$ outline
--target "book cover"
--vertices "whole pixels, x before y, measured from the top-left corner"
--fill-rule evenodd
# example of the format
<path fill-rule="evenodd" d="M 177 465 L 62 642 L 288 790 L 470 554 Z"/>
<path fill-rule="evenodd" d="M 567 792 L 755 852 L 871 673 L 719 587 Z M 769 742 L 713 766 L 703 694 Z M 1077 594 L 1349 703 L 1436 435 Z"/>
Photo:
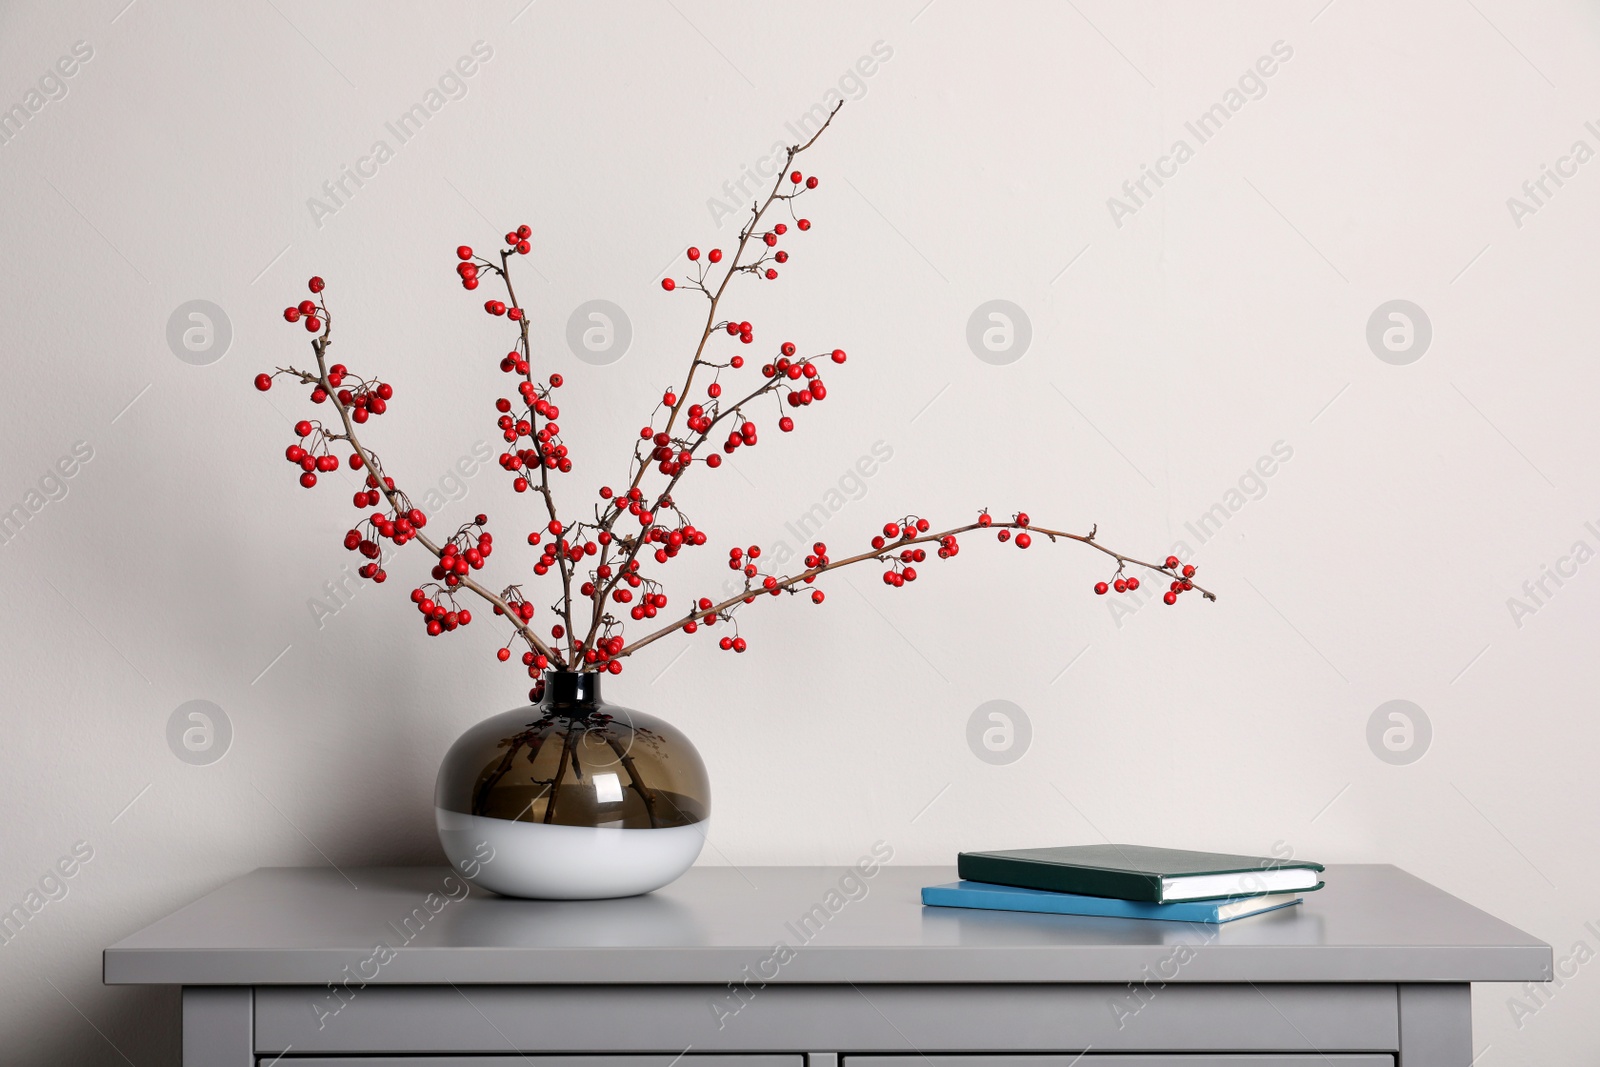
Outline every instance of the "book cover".
<path fill-rule="evenodd" d="M 1291 906 L 1301 901 L 1296 894 L 1275 894 L 1231 900 L 1190 901 L 1161 904 L 1029 889 L 966 881 L 960 881 L 921 889 L 922 904 L 930 906 L 1207 923 L 1216 924 Z"/>
<path fill-rule="evenodd" d="M 1159 904 L 1179 899 L 1231 898 L 1280 891 L 1271 881 L 1295 882 L 1281 887 L 1281 891 L 1311 891 L 1323 885 L 1315 876 L 1324 866 L 1313 862 L 1120 844 L 1105 844 L 966 853 L 958 854 L 958 872 L 962 880 Z M 1303 872 L 1286 878 L 1281 872 Z"/>

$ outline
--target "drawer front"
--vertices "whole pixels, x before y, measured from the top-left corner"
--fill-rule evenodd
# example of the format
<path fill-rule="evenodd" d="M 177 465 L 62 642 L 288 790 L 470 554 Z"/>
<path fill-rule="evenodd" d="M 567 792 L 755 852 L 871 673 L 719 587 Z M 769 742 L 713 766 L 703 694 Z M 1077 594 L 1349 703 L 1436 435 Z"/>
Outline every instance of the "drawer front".
<path fill-rule="evenodd" d="M 352 1056 L 300 1058 L 258 1057 L 257 1067 L 268 1067 L 281 1061 L 282 1067 L 671 1067 L 675 1064 L 679 1067 L 803 1067 L 803 1057 L 799 1055 L 627 1055 L 518 1055 L 439 1056 Z"/>
<path fill-rule="evenodd" d="M 825 1052 L 899 1056 L 917 1053 L 1029 1056 L 1037 1052 L 1148 1053 L 1152 1050 L 1235 1055 L 1388 1051 L 1400 1048 L 1395 986 L 1234 986 L 1172 985 L 1137 999 L 1127 986 L 772 986 L 748 991 L 723 987 L 454 987 L 366 986 L 331 1004 L 327 989 L 257 987 L 254 999 L 255 1051 L 263 1056 L 360 1055 L 504 1056 L 510 1054 L 653 1056 Z M 908 1067 L 929 1067 L 918 1056 Z M 548 1060 L 577 1067 L 580 1061 Z"/>
<path fill-rule="evenodd" d="M 843 1056 L 844 1067 L 1312 1067 L 1395 1067 L 1394 1056 L 1387 1054 L 1192 1054 L 1174 1053 L 1152 1054 L 1098 1054 L 1090 1052 L 1078 1055 L 1013 1056 L 1009 1055 Z"/>

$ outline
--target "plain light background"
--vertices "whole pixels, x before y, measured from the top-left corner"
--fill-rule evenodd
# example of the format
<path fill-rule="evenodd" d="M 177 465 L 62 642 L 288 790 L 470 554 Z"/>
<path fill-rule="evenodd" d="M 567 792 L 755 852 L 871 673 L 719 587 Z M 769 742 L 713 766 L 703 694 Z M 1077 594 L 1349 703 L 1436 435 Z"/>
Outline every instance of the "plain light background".
<path fill-rule="evenodd" d="M 848 863 L 883 838 L 901 863 L 951 862 L 957 849 L 1111 840 L 1397 864 L 1577 956 L 1559 990 L 1479 986 L 1473 1006 L 1480 1066 L 1591 1064 L 1600 1053 L 1599 926 L 1594 637 L 1600 617 L 1593 327 L 1600 161 L 1562 163 L 1579 140 L 1600 151 L 1595 6 L 1455 0 L 1200 4 L 898 2 L 771 7 L 681 0 L 589 5 L 517 0 L 474 7 L 109 1 L 0 8 L 0 107 L 39 105 L 0 148 L 4 321 L 0 504 L 29 518 L 0 548 L 4 701 L 0 905 L 21 903 L 81 841 L 93 855 L 0 951 L 6 1063 L 176 1063 L 177 993 L 100 985 L 100 949 L 254 866 L 439 862 L 430 797 L 440 755 L 466 725 L 525 699 L 526 677 L 496 663 L 492 620 L 428 641 L 404 596 L 427 568 L 420 548 L 401 552 L 388 583 L 325 599 L 345 566 L 350 484 L 302 491 L 281 454 L 310 405 L 287 386 L 257 394 L 254 373 L 309 357 L 305 333 L 279 319 L 313 272 L 328 278 L 341 361 L 396 384 L 392 410 L 366 434 L 403 486 L 454 495 L 433 521 L 444 527 L 486 510 L 501 547 L 486 573 L 498 584 L 532 578 L 520 538 L 536 517 L 493 464 L 458 482 L 454 464 L 494 434 L 508 331 L 455 283 L 453 249 L 528 222 L 536 249 L 518 265 L 543 372 L 567 375 L 560 406 L 577 469 L 558 483 L 570 508 L 622 478 L 631 436 L 685 365 L 703 310 L 658 284 L 689 244 L 730 247 L 738 224 L 710 203 L 812 107 L 850 100 L 804 166 L 823 179 L 779 283 L 743 286 L 726 310 L 757 325 L 751 354 L 847 348 L 824 403 L 678 494 L 713 544 L 665 570 L 677 600 L 720 588 L 728 545 L 776 542 L 878 442 L 893 453 L 823 527 L 836 554 L 907 512 L 954 524 L 989 506 L 1158 559 L 1182 540 L 1221 599 L 1118 612 L 1089 590 L 1107 569 L 1079 546 L 1003 547 L 981 537 L 901 591 L 862 569 L 830 577 L 827 604 L 760 602 L 744 616 L 745 656 L 719 653 L 713 636 L 658 642 L 607 685 L 613 699 L 667 716 L 694 738 L 712 770 L 716 806 L 705 864 Z M 568 315 L 596 298 L 624 309 L 633 341 L 608 367 L 582 363 L 566 345 Z M 169 748 L 168 720 L 189 700 L 213 701 L 232 726 L 224 758 L 194 766 Z M 1010 300 L 1032 327 L 1022 358 L 995 366 L 968 347 L 968 319 L 988 300 Z M 1368 343 L 1368 318 L 1393 299 L 1422 309 L 1432 341 L 1412 363 L 1384 362 Z M 969 746 L 969 720 L 989 700 L 1013 701 L 1031 733 L 1021 758 L 997 766 Z M 232 342 L 184 361 L 168 343 L 168 318 L 192 299 L 221 308 Z M 387 129 L 481 40 L 493 53 L 403 146 Z M 1187 128 L 1280 43 L 1292 53 L 1203 145 Z M 395 154 L 331 214 L 307 205 L 382 138 Z M 1182 138 L 1194 155 L 1130 214 L 1107 205 Z M 1410 746 L 1373 745 L 1368 724 L 1389 700 L 1413 701 Z M 1258 489 L 1247 473 L 1279 443 L 1292 453 Z M 1220 503 L 1225 520 L 1203 544 L 1185 528 Z M 93 53 L 59 83 L 48 77 L 80 41 Z"/>

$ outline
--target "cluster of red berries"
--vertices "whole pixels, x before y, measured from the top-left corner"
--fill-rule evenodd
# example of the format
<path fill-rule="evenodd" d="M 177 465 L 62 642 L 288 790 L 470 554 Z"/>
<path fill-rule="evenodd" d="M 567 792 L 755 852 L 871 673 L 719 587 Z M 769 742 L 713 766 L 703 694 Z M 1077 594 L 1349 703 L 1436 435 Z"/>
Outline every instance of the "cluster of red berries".
<path fill-rule="evenodd" d="M 715 422 L 704 406 L 696 403 L 687 408 L 686 423 L 691 430 L 700 433 L 707 433 Z M 680 451 L 676 457 L 669 455 L 662 459 L 661 450 L 658 443 L 656 458 L 661 459 L 660 470 L 666 474 L 676 474 L 692 460 L 692 450 L 682 449 L 680 441 Z M 722 457 L 713 453 L 705 458 L 704 462 L 713 470 L 721 465 Z M 663 404 L 669 408 L 677 404 L 677 397 L 672 391 L 664 393 Z M 729 363 L 736 369 L 743 366 L 743 358 L 735 355 Z"/>
<path fill-rule="evenodd" d="M 502 598 L 511 609 L 511 613 L 524 623 L 530 622 L 535 614 L 535 610 L 533 604 L 523 597 L 518 586 L 510 586 L 502 594 Z M 505 615 L 500 606 L 496 604 L 493 611 L 497 615 Z M 524 664 L 531 664 L 533 654 L 524 657 Z"/>
<path fill-rule="evenodd" d="M 655 522 L 655 513 L 644 505 L 644 492 L 636 486 L 618 495 L 608 486 L 602 486 L 599 492 L 601 498 L 610 502 L 609 507 L 618 511 L 625 510 L 637 519 L 641 527 L 649 528 Z M 609 543 L 609 533 L 600 543 L 605 544 Z M 605 518 L 612 517 L 608 511 Z M 669 503 L 663 499 L 662 504 Z"/>
<path fill-rule="evenodd" d="M 1141 582 L 1137 577 L 1130 576 L 1126 578 L 1122 577 L 1119 572 L 1112 582 L 1108 583 L 1104 581 L 1098 582 L 1094 585 L 1094 592 L 1098 595 L 1103 595 L 1112 590 L 1118 593 L 1123 593 L 1135 591 L 1140 588 Z"/>
<path fill-rule="evenodd" d="M 891 540 L 911 540 L 919 534 L 928 532 L 932 525 L 926 519 L 910 516 L 901 520 L 891 520 L 883 526 L 881 535 L 875 535 L 871 541 L 872 548 L 877 551 L 882 551 Z"/>
<path fill-rule="evenodd" d="M 723 445 L 723 452 L 731 454 L 741 446 L 755 446 L 758 442 L 757 425 L 752 421 L 744 421 L 740 427 L 730 432 L 729 436 Z"/>
<path fill-rule="evenodd" d="M 535 431 L 532 417 L 514 418 L 512 414 L 512 401 L 503 397 L 496 400 L 497 424 L 506 443 L 514 445 L 523 437 L 532 439 L 532 447 L 505 451 L 498 458 L 502 468 L 516 475 L 512 486 L 517 493 L 526 492 L 530 487 L 529 477 L 519 472 L 543 469 L 568 473 L 573 467 L 568 448 L 561 438 L 559 424 L 552 420 L 559 416 L 559 408 L 548 400 L 550 390 L 562 386 L 562 375 L 552 373 L 549 386 L 541 390 L 527 381 L 520 383 L 524 399 L 530 401 L 530 414 L 545 418 L 546 422 Z"/>
<path fill-rule="evenodd" d="M 614 658 L 622 653 L 625 641 L 621 635 L 611 632 L 611 625 L 609 621 L 601 637 L 597 638 L 593 647 L 584 648 L 581 642 L 573 644 L 574 655 L 580 655 L 583 663 L 612 674 L 620 674 L 623 668 L 622 663 Z M 552 634 L 558 641 L 565 633 L 564 627 L 557 626 L 552 628 Z"/>
<path fill-rule="evenodd" d="M 456 270 L 464 288 L 470 291 L 478 288 L 480 268 L 474 260 L 474 251 L 469 245 L 461 245 L 456 249 L 457 263 Z M 504 237 L 507 253 L 528 254 L 531 250 L 531 227 L 522 224 L 516 230 L 507 232 Z M 504 305 L 500 303 L 500 310 L 493 314 L 505 314 L 506 310 Z M 512 318 L 520 318 L 520 309 Z M 490 269 L 495 269 L 491 263 Z"/>
<path fill-rule="evenodd" d="M 736 546 L 730 549 L 729 568 L 738 571 L 743 571 L 746 577 L 755 577 L 760 571 L 753 561 L 761 557 L 761 548 L 756 545 L 751 545 L 746 549 Z"/>
<path fill-rule="evenodd" d="M 288 307 L 283 310 L 283 319 L 289 323 L 303 321 L 306 330 L 311 333 L 317 333 L 323 328 L 326 312 L 318 303 L 308 299 Z M 309 291 L 318 295 L 325 287 L 325 281 L 319 276 L 313 276 L 308 283 Z M 261 375 L 256 380 L 257 388 L 265 390 L 261 383 Z"/>
<path fill-rule="evenodd" d="M 645 543 L 659 545 L 654 551 L 653 557 L 658 564 L 663 564 L 675 557 L 685 548 L 702 546 L 707 544 L 708 536 L 690 523 L 683 523 L 675 528 L 668 528 L 659 524 L 653 525 L 641 535 Z"/>
<path fill-rule="evenodd" d="M 1163 563 L 1163 568 L 1177 576 L 1171 582 L 1168 590 L 1162 597 L 1163 602 L 1169 606 L 1175 604 L 1180 594 L 1194 588 L 1192 578 L 1196 571 L 1194 565 L 1182 565 L 1178 557 L 1169 555 Z M 1095 584 L 1094 591 L 1097 595 L 1103 595 L 1112 590 L 1119 593 L 1132 592 L 1140 588 L 1140 580 L 1136 577 L 1122 578 L 1120 566 L 1117 575 L 1111 583 L 1102 581 Z"/>
<path fill-rule="evenodd" d="M 529 533 L 527 540 L 530 547 L 541 548 L 541 557 L 535 562 L 534 571 L 536 575 L 543 576 L 562 559 L 575 564 L 586 556 L 593 556 L 598 553 L 600 545 L 608 545 L 613 537 L 608 531 L 601 531 L 596 540 L 588 540 L 581 542 L 569 538 L 564 534 L 581 532 L 581 526 L 570 531 L 558 520 L 551 519 L 546 528 L 555 539 L 541 546 L 541 532 L 536 530 Z"/>
<path fill-rule="evenodd" d="M 343 388 L 343 383 L 348 374 L 347 368 L 341 364 L 333 364 L 328 369 L 327 380 L 341 403 L 349 410 L 352 421 L 358 424 L 365 424 L 370 416 L 378 416 L 386 413 L 388 401 L 394 396 L 394 390 L 391 384 L 384 382 L 359 382 L 355 389 Z"/>
<path fill-rule="evenodd" d="M 493 549 L 493 536 L 480 528 L 487 523 L 487 517 L 480 514 L 472 522 L 461 527 L 441 548 L 441 555 L 430 573 L 434 581 L 444 583 L 447 587 L 454 588 L 472 571 L 481 569 Z"/>
<path fill-rule="evenodd" d="M 827 545 L 820 541 L 813 544 L 811 553 L 806 556 L 804 560 L 807 570 L 814 571 L 829 566 L 831 561 L 827 551 Z M 813 589 L 811 596 L 812 602 L 820 605 L 826 599 L 822 590 Z M 804 575 L 803 580 L 808 584 L 815 581 L 815 573 Z"/>
<path fill-rule="evenodd" d="M 320 426 L 314 426 L 309 420 L 302 420 L 295 425 L 295 431 L 301 442 L 310 439 L 311 449 L 306 448 L 303 443 L 292 443 L 285 450 L 285 459 L 302 470 L 298 480 L 302 486 L 309 489 L 316 485 L 318 472 L 325 473 L 336 471 L 339 466 L 338 458 L 327 452 L 327 436 Z M 359 455 L 352 454 L 351 467 L 360 467 Z"/>
<path fill-rule="evenodd" d="M 917 579 L 918 575 L 914 565 L 926 560 L 926 551 L 920 547 L 903 547 L 897 556 L 886 557 L 891 566 L 883 574 L 884 584 L 898 588 Z M 904 519 L 885 523 L 881 535 L 873 536 L 872 547 L 876 550 L 883 550 L 891 540 L 909 540 L 929 530 L 931 525 L 925 518 L 908 517 Z"/>
<path fill-rule="evenodd" d="M 693 453 L 682 441 L 676 440 L 665 431 L 657 431 L 648 425 L 640 430 L 640 439 L 650 445 L 649 459 L 657 462 L 660 472 L 667 475 L 676 475 L 693 462 Z"/>
<path fill-rule="evenodd" d="M 730 549 L 729 568 L 743 573 L 748 581 L 761 575 L 761 591 L 776 596 L 782 592 L 777 577 L 770 575 L 762 576 L 759 567 L 753 562 L 761 557 L 761 548 L 756 545 L 751 545 L 746 550 L 736 546 Z M 746 604 L 754 602 L 755 592 L 743 598 Z"/>
<path fill-rule="evenodd" d="M 454 601 L 453 593 L 438 589 L 439 601 L 429 596 L 421 587 L 412 589 L 410 599 L 417 607 L 424 620 L 428 636 L 438 636 L 447 631 L 451 631 L 470 624 L 472 617 L 470 610 L 458 608 Z"/>
<path fill-rule="evenodd" d="M 1166 569 L 1179 575 L 1170 582 L 1169 589 L 1163 596 L 1163 602 L 1169 605 L 1175 604 L 1179 595 L 1194 588 L 1192 579 L 1196 571 L 1195 565 L 1183 565 L 1180 570 L 1180 560 L 1175 556 L 1169 556 L 1165 561 Z"/>
<path fill-rule="evenodd" d="M 1018 548 L 1026 549 L 1032 545 L 1032 535 L 1024 529 L 1017 532 L 1014 539 Z M 1029 516 L 1025 511 L 1014 514 L 1013 520 L 1018 526 L 1027 527 L 1030 521 Z M 997 532 L 997 541 L 1004 543 L 1013 539 L 1011 531 L 1003 528 Z M 985 510 L 979 517 L 979 525 L 985 527 L 991 525 L 992 519 Z"/>
<path fill-rule="evenodd" d="M 415 537 L 418 530 L 426 524 L 426 517 L 419 509 L 411 508 L 392 517 L 377 512 L 347 532 L 343 541 L 345 549 L 358 552 L 369 561 L 357 570 L 361 578 L 370 578 L 382 584 L 388 576 L 382 567 L 382 552 L 377 540 L 388 539 L 397 547 L 402 546 Z M 369 486 L 376 486 L 377 480 L 369 473 L 368 480 Z M 385 482 L 392 491 L 392 481 L 385 478 Z M 362 527 L 368 528 L 370 533 L 363 536 Z M 371 495 L 376 496 L 375 487 Z"/>

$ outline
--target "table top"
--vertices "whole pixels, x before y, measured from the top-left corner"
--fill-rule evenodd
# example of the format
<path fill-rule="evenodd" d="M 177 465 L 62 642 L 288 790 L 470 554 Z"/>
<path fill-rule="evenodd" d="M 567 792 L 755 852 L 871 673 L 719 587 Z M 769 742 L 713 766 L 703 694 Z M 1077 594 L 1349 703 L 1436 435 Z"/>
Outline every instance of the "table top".
<path fill-rule="evenodd" d="M 923 907 L 919 888 L 955 880 L 953 867 L 880 867 L 867 879 L 846 867 L 696 867 L 667 888 L 639 897 L 601 901 L 525 901 L 473 889 L 448 868 L 260 868 L 221 887 L 105 950 L 104 979 L 111 984 L 257 985 L 320 984 L 340 980 L 346 966 L 374 984 L 716 983 L 745 980 L 744 969 L 782 983 L 1130 982 L 1150 979 L 1183 982 L 1438 982 L 1549 980 L 1552 959 L 1549 945 L 1391 865 L 1334 865 L 1326 870 L 1326 889 L 1306 894 L 1301 905 L 1220 925 Z"/>

